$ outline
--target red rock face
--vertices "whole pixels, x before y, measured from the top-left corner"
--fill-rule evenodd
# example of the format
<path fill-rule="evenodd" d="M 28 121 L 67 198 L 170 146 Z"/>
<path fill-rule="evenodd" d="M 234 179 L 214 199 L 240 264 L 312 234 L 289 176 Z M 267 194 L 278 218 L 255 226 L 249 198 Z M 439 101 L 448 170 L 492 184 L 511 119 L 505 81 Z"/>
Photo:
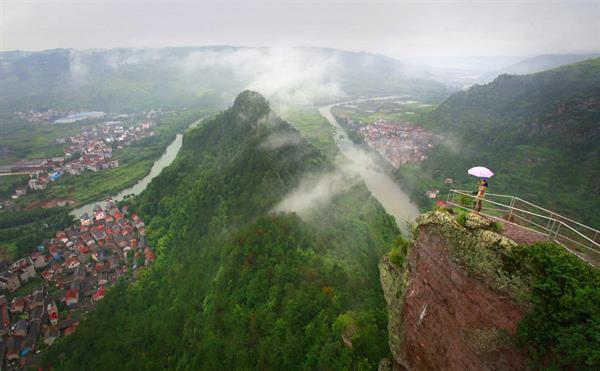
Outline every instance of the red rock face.
<path fill-rule="evenodd" d="M 418 239 L 409 256 L 409 278 L 402 309 L 403 319 L 402 335 L 404 339 L 402 353 L 404 366 L 410 370 L 518 370 L 524 368 L 523 356 L 511 342 L 509 335 L 514 334 L 517 324 L 524 311 L 510 298 L 488 287 L 483 281 L 468 275 L 461 266 L 451 260 L 448 250 L 447 240 L 439 235 L 434 227 L 422 226 L 418 229 Z"/>

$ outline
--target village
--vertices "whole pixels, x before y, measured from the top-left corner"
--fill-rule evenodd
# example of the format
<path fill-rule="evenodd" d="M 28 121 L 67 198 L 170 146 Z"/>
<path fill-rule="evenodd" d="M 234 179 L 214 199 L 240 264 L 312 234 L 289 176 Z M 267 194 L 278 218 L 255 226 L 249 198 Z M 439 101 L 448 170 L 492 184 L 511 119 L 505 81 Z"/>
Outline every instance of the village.
<path fill-rule="evenodd" d="M 67 336 L 75 330 L 85 314 L 94 309 L 97 302 L 103 298 L 108 288 L 117 282 L 120 277 L 127 279 L 135 278 L 137 272 L 149 266 L 155 260 L 155 254 L 146 243 L 144 222 L 134 213 L 130 214 L 126 205 L 120 208 L 109 198 L 103 208 L 97 204 L 92 215 L 85 214 L 69 228 L 56 231 L 54 238 L 42 242 L 36 247 L 34 252 L 15 261 L 0 276 L 0 289 L 5 292 L 0 297 L 0 369 L 36 364 L 39 353 L 61 336 Z"/>
<path fill-rule="evenodd" d="M 350 130 L 356 133 L 372 148 L 376 151 L 393 166 L 397 168 L 401 165 L 421 162 L 427 158 L 426 152 L 440 138 L 432 133 L 412 123 L 401 121 L 394 121 L 380 118 L 369 124 L 358 123 L 348 116 L 340 116 L 340 118 Z"/>
<path fill-rule="evenodd" d="M 339 114 L 335 116 L 347 129 L 356 134 L 368 145 L 392 165 L 396 169 L 405 164 L 417 164 L 427 159 L 427 150 L 444 138 L 427 131 L 414 123 L 397 120 L 393 120 L 378 118 L 372 123 L 365 123 L 359 120 L 358 122 L 347 115 L 343 114 Z M 440 190 L 434 188 L 425 190 L 425 196 L 429 199 L 437 199 L 440 194 Z M 446 177 L 443 181 L 445 185 L 449 186 L 454 183 L 454 179 L 450 177 Z"/>
<path fill-rule="evenodd" d="M 83 128 L 80 134 L 63 138 L 56 139 L 57 144 L 64 145 L 64 156 L 59 156 L 47 158 L 23 159 L 9 165 L 0 166 L 0 173 L 7 174 L 27 174 L 30 178 L 27 184 L 16 188 L 10 198 L 16 199 L 27 194 L 29 190 L 36 191 L 44 191 L 49 183 L 57 180 L 64 175 L 80 175 L 86 170 L 94 172 L 119 167 L 119 162 L 113 156 L 113 149 L 122 149 L 134 142 L 154 135 L 152 129 L 154 122 L 146 120 L 134 126 L 125 127 L 118 121 L 109 121 L 92 128 Z"/>

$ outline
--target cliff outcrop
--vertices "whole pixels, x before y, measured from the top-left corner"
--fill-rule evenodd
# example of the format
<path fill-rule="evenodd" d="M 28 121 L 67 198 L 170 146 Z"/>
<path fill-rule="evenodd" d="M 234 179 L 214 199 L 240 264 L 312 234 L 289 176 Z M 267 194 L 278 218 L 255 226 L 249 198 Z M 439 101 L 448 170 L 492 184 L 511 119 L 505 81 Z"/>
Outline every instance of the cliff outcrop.
<path fill-rule="evenodd" d="M 454 215 L 441 211 L 422 214 L 417 220 L 412 243 L 405 256 L 384 256 L 380 262 L 380 278 L 388 308 L 388 321 L 389 343 L 394 360 L 382 360 L 380 370 L 396 370 L 404 368 L 410 370 L 511 370 L 524 368 L 524 357 L 512 340 L 518 322 L 524 314 L 527 304 L 516 299 L 525 287 L 521 281 L 503 270 L 508 256 L 507 252 L 517 246 L 515 242 L 493 231 L 493 223 L 474 214 L 466 214 L 459 224 Z"/>

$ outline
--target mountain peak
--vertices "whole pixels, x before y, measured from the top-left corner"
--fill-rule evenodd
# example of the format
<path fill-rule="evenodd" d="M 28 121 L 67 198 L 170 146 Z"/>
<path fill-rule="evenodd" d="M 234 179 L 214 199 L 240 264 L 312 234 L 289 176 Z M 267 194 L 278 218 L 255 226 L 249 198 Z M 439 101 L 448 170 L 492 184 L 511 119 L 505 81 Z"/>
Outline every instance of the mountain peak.
<path fill-rule="evenodd" d="M 238 95 L 235 100 L 232 109 L 238 113 L 243 115 L 249 119 L 257 119 L 262 116 L 266 115 L 270 111 L 270 107 L 268 102 L 260 93 L 253 91 L 249 90 L 245 90 Z"/>

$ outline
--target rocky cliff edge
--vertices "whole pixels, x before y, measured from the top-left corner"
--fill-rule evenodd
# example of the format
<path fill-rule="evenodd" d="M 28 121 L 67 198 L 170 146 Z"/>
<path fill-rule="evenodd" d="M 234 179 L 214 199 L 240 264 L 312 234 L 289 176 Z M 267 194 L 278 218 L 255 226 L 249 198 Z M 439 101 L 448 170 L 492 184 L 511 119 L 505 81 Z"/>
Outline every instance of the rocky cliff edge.
<path fill-rule="evenodd" d="M 509 250 L 518 246 L 515 242 L 495 232 L 493 223 L 473 213 L 464 215 L 462 219 L 444 211 L 434 211 L 421 215 L 417 220 L 412 243 L 405 255 L 385 255 L 380 262 L 380 278 L 388 309 L 388 320 L 389 343 L 393 358 L 381 360 L 380 370 L 515 370 L 524 368 L 524 357 L 513 343 L 513 337 L 518 323 L 528 305 L 518 299 L 526 286 L 518 277 L 510 274 L 504 269 Z"/>

